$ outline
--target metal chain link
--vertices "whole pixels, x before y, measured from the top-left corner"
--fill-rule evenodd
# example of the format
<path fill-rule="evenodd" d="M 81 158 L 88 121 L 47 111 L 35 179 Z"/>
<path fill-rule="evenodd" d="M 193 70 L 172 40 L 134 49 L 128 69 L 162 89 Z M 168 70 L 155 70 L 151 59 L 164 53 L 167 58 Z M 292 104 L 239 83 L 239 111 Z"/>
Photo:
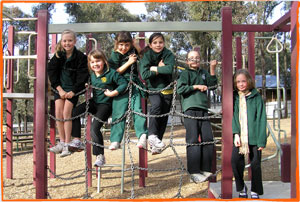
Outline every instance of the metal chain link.
<path fill-rule="evenodd" d="M 134 190 L 134 171 L 138 170 L 154 172 L 171 172 L 179 170 L 181 174 L 179 184 L 178 191 L 174 198 L 183 198 L 181 192 L 183 181 L 183 176 L 185 172 L 189 174 L 175 148 L 175 146 L 198 146 L 210 144 L 214 144 L 221 141 L 220 140 L 216 140 L 208 142 L 203 142 L 195 144 L 186 143 L 184 144 L 173 144 L 174 130 L 174 116 L 178 116 L 186 118 L 195 119 L 206 120 L 212 118 L 219 118 L 221 115 L 215 115 L 204 117 L 194 117 L 175 111 L 176 106 L 175 102 L 176 98 L 177 85 L 177 81 L 172 82 L 167 86 L 161 90 L 155 91 L 145 89 L 137 84 L 132 80 L 133 70 L 133 65 L 131 66 L 130 79 L 126 91 L 129 90 L 128 109 L 122 117 L 115 121 L 111 123 L 111 125 L 116 124 L 122 121 L 126 117 L 126 126 L 125 141 L 130 159 L 130 168 L 123 169 L 124 172 L 131 171 L 132 180 L 131 181 L 131 195 L 129 199 L 135 199 Z M 170 144 L 169 144 L 162 149 L 162 152 L 168 148 L 171 147 L 181 167 L 177 168 L 161 169 L 143 168 L 138 166 L 134 166 L 133 156 L 130 148 L 129 143 L 133 143 L 130 140 L 130 133 L 129 135 L 131 119 L 132 114 L 136 114 L 143 117 L 154 117 L 158 118 L 166 116 L 171 116 Z M 169 113 L 158 115 L 153 115 L 145 114 L 133 111 L 131 108 L 133 86 L 137 88 L 150 94 L 155 94 L 171 88 L 171 86 L 174 86 L 172 102 L 172 107 Z M 77 116 L 73 117 L 69 119 L 57 119 L 52 115 L 48 113 L 49 117 L 57 121 L 70 121 L 80 117 L 85 116 L 84 127 L 84 139 L 83 144 L 85 145 L 88 143 L 92 145 L 108 149 L 108 147 L 94 142 L 87 139 L 87 120 L 89 115 L 96 120 L 107 125 L 109 121 L 104 121 L 98 118 L 88 111 L 89 107 L 89 95 L 87 95 L 86 108 L 85 112 Z M 54 174 L 52 170 L 48 167 L 49 171 L 56 177 L 63 180 L 68 180 L 73 179 L 79 177 L 85 173 L 85 178 L 86 190 L 84 198 L 85 199 L 91 198 L 88 192 L 88 177 L 87 172 L 95 170 L 95 169 L 88 169 L 87 155 L 86 146 L 85 148 L 85 157 L 86 167 L 83 172 L 79 175 L 74 177 L 68 178 L 63 178 Z M 104 91 L 107 89 L 100 88 L 93 86 L 89 83 L 87 87 L 83 90 L 77 93 L 76 95 L 80 94 L 92 88 L 98 90 Z M 218 87 L 218 85 L 208 87 L 208 89 L 212 89 Z M 111 170 L 108 172 L 120 172 L 120 170 Z M 58 90 L 52 89 L 54 92 L 58 93 Z M 148 151 L 146 152 L 151 152 L 151 150 L 144 149 Z M 213 174 L 216 175 L 220 170 Z M 48 193 L 48 194 L 50 198 L 50 194 Z"/>

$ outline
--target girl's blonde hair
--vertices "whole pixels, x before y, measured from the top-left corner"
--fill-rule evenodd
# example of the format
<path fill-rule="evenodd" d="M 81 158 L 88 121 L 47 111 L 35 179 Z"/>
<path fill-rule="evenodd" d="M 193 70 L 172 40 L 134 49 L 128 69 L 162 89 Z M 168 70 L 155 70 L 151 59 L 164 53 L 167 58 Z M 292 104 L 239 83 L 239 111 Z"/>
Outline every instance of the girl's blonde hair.
<path fill-rule="evenodd" d="M 247 69 L 240 69 L 236 71 L 234 75 L 234 89 L 237 90 L 238 90 L 237 88 L 237 84 L 236 79 L 238 75 L 243 74 L 246 78 L 247 82 L 247 86 L 248 90 L 251 90 L 256 87 L 255 86 L 253 79 Z"/>
<path fill-rule="evenodd" d="M 56 46 L 55 51 L 56 58 L 57 57 L 59 58 L 58 52 L 64 52 L 64 49 L 61 44 L 61 39 L 60 39 Z M 67 34 L 71 34 L 73 37 L 75 41 L 76 39 L 76 33 L 74 31 L 68 29 L 64 30 L 61 34 L 61 37 L 63 37 L 63 35 Z"/>
<path fill-rule="evenodd" d="M 126 31 L 123 31 L 119 32 L 116 36 L 114 44 L 114 49 L 116 52 L 118 48 L 118 44 L 121 43 L 130 43 L 131 47 L 133 46 L 133 39 L 130 33 L 131 32 Z"/>
<path fill-rule="evenodd" d="M 108 67 L 108 63 L 107 58 L 105 54 L 102 50 L 96 49 L 92 50 L 88 55 L 88 68 L 92 71 L 90 66 L 90 62 L 92 57 L 96 59 L 100 59 L 103 60 L 107 67 Z"/>

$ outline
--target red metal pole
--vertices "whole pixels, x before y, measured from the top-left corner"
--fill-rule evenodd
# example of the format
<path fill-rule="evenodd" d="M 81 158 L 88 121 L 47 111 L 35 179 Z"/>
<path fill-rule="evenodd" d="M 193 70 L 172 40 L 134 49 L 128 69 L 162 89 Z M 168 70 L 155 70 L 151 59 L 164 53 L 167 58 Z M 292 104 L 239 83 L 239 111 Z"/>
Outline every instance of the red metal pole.
<path fill-rule="evenodd" d="M 255 32 L 248 32 L 248 70 L 254 81 L 255 81 L 255 49 L 254 44 L 255 46 L 255 40 L 254 42 L 255 38 L 254 39 L 255 35 Z"/>
<path fill-rule="evenodd" d="M 36 199 L 46 199 L 47 197 L 47 151 L 46 153 L 47 145 L 46 139 L 47 135 L 47 85 L 47 71 L 46 71 L 48 51 L 48 14 L 47 10 L 41 10 L 38 12 L 37 29 L 37 53 L 36 68 L 35 93 L 34 115 L 35 117 L 34 129 L 34 133 L 36 152 L 36 164 L 35 162 L 36 171 L 35 175 L 36 179 Z"/>
<path fill-rule="evenodd" d="M 91 144 L 87 143 L 86 146 L 87 158 L 87 162 L 88 170 L 89 168 L 87 175 L 88 173 L 88 186 L 91 187 L 92 187 L 92 163 L 91 148 Z M 89 141 L 91 141 L 90 129 L 91 127 L 91 118 L 89 115 L 88 117 L 86 129 L 86 139 Z M 89 38 L 92 38 L 92 34 L 88 34 L 87 36 L 87 40 L 86 45 L 87 43 L 86 50 L 86 56 L 92 49 L 92 41 L 89 40 Z M 86 93 L 86 99 L 90 99 L 91 91 L 91 89 L 89 89 Z M 97 48 L 97 45 L 96 46 Z"/>
<path fill-rule="evenodd" d="M 50 141 L 52 145 L 55 145 L 56 141 L 56 133 L 55 120 L 50 118 Z M 50 173 L 50 178 L 55 178 L 54 173 L 55 175 L 56 171 L 56 154 L 52 152 L 50 152 L 50 168 L 51 170 L 54 174 Z M 52 34 L 51 52 L 51 53 L 55 53 L 55 49 L 57 42 L 57 34 Z M 54 100 L 51 99 L 50 104 L 50 113 L 55 116 L 55 105 Z"/>
<path fill-rule="evenodd" d="M 291 51 L 291 90 L 291 104 L 291 152 L 291 198 L 299 198 L 299 189 L 297 192 L 297 185 L 299 185 L 299 153 L 296 151 L 299 151 L 299 145 L 297 148 L 297 142 L 299 142 L 299 139 L 297 141 L 297 137 L 299 138 L 299 134 L 297 128 L 297 124 L 299 120 L 297 118 L 299 115 L 299 111 L 297 105 L 298 100 L 299 102 L 299 91 L 295 89 L 299 86 L 299 81 L 296 79 L 299 79 L 299 54 L 298 50 L 299 46 L 299 23 L 297 20 L 299 13 L 299 9 L 300 5 L 299 2 L 292 2 L 291 15 L 291 40 L 292 44 Z M 298 196 L 296 195 L 298 191 Z"/>
<path fill-rule="evenodd" d="M 236 37 L 236 70 L 241 69 L 242 67 L 242 48 L 241 37 Z"/>
<path fill-rule="evenodd" d="M 222 101 L 223 116 L 222 129 L 222 167 L 221 190 L 221 197 L 224 199 L 232 199 L 232 178 L 231 157 L 233 141 L 232 127 L 227 127 L 232 125 L 233 107 L 233 95 L 232 74 L 233 70 L 232 65 L 232 9 L 229 7 L 225 7 L 221 9 L 222 15 L 222 69 Z"/>
<path fill-rule="evenodd" d="M 143 149 L 139 149 L 139 167 L 144 168 L 148 168 L 147 159 L 148 159 L 147 152 L 147 151 Z M 145 187 L 145 177 L 147 177 L 148 172 L 145 170 L 139 170 L 139 187 Z M 147 104 L 146 99 L 142 98 L 141 100 L 142 104 L 142 109 L 144 114 L 147 114 Z M 143 49 L 145 46 L 145 39 L 141 38 L 140 40 L 139 38 L 139 46 Z M 145 32 L 139 32 L 139 37 L 145 37 Z"/>
<path fill-rule="evenodd" d="M 6 132 L 6 157 L 7 165 L 6 172 L 7 170 L 6 178 L 11 179 L 13 178 L 13 138 L 12 140 L 13 134 L 13 99 L 7 99 L 6 110 L 7 134 Z M 14 68 L 13 61 L 11 58 L 7 63 L 8 64 L 7 73 L 7 93 L 13 93 Z M 10 56 L 14 56 L 14 28 L 13 26 L 9 26 L 8 35 L 8 51 Z"/>

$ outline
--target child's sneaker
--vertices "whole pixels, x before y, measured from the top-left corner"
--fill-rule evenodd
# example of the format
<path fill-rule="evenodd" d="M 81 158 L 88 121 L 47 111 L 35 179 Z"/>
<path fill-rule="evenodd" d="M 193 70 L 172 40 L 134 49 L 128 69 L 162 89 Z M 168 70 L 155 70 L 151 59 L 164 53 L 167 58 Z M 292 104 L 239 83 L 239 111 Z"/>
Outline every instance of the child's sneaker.
<path fill-rule="evenodd" d="M 259 195 L 255 192 L 252 192 L 251 190 L 251 199 L 259 199 Z"/>
<path fill-rule="evenodd" d="M 165 145 L 157 136 L 158 135 L 150 135 L 148 138 L 148 139 L 150 146 L 150 147 L 154 147 L 162 149 Z"/>
<path fill-rule="evenodd" d="M 112 142 L 109 147 L 110 150 L 115 150 L 120 148 L 120 143 L 118 142 Z"/>
<path fill-rule="evenodd" d="M 101 154 L 96 156 L 96 160 L 94 164 L 94 166 L 99 167 L 103 166 L 106 162 L 105 159 L 104 155 Z"/>
<path fill-rule="evenodd" d="M 146 149 L 147 143 L 147 138 L 146 134 L 142 134 L 139 139 L 138 144 L 137 142 L 137 147 L 141 149 L 143 148 Z"/>
<path fill-rule="evenodd" d="M 154 146 L 153 146 L 151 147 L 150 147 L 152 155 L 161 154 L 162 153 L 162 149 L 160 148 L 158 148 Z"/>
<path fill-rule="evenodd" d="M 199 183 L 205 182 L 207 179 L 205 176 L 199 173 L 194 173 L 196 174 L 191 174 L 190 182 Z"/>
<path fill-rule="evenodd" d="M 248 198 L 248 194 L 247 193 L 248 189 L 245 183 L 244 185 L 244 189 L 243 190 L 239 192 L 239 198 Z"/>
<path fill-rule="evenodd" d="M 68 145 L 68 150 L 72 152 L 80 152 L 84 150 L 85 148 L 83 143 L 78 139 L 73 139 Z"/>
<path fill-rule="evenodd" d="M 207 178 L 208 178 L 213 175 L 213 173 L 205 171 L 200 172 L 202 171 L 199 172 L 203 175 Z"/>
<path fill-rule="evenodd" d="M 49 149 L 49 151 L 54 153 L 57 154 L 61 153 L 63 149 L 64 143 L 58 142 L 57 144 Z"/>
<path fill-rule="evenodd" d="M 63 157 L 68 156 L 72 154 L 73 153 L 69 151 L 68 148 L 68 144 L 65 144 L 62 151 L 60 155 L 60 157 Z"/>

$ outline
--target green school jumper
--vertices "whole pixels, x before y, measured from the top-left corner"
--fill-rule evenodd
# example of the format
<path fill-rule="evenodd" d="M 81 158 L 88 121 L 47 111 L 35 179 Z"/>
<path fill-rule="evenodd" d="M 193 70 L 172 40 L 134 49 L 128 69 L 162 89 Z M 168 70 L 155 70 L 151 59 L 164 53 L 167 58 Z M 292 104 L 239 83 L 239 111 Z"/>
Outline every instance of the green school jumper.
<path fill-rule="evenodd" d="M 175 60 L 175 56 L 169 49 L 165 48 L 159 53 L 156 53 L 151 49 L 146 52 L 140 62 L 140 73 L 143 80 L 146 80 L 148 89 L 156 91 L 162 89 L 168 85 L 172 82 L 172 74 L 174 70 Z M 150 72 L 150 67 L 153 66 L 157 66 L 162 59 L 165 65 L 166 66 L 158 67 L 157 69 L 159 74 L 157 76 L 155 72 L 151 71 Z M 169 89 L 164 91 L 163 90 L 162 94 L 173 94 L 173 89 Z"/>
<path fill-rule="evenodd" d="M 127 92 L 118 96 L 113 99 L 112 112 L 112 122 L 116 121 L 124 115 L 128 109 L 129 96 L 129 92 Z M 116 70 L 128 61 L 130 55 L 134 53 L 136 54 L 135 49 L 131 49 L 124 55 L 116 51 L 112 51 L 111 56 L 108 62 L 110 67 Z M 110 142 L 122 142 L 123 136 L 125 129 L 125 124 L 126 120 L 125 117 L 122 121 L 116 124 L 112 125 L 111 131 Z M 135 132 L 138 139 L 142 134 L 146 134 L 148 133 L 146 125 L 146 118 L 133 113 L 132 115 L 133 119 Z M 132 89 L 131 106 L 131 110 L 137 112 L 142 113 L 141 98 L 142 98 L 140 90 L 133 86 Z M 133 72 L 133 76 L 132 78 L 134 82 L 141 86 L 142 82 L 138 79 L 137 64 L 138 63 L 134 63 L 133 66 L 134 67 Z M 129 83 L 130 80 L 131 66 L 122 74 Z"/>

